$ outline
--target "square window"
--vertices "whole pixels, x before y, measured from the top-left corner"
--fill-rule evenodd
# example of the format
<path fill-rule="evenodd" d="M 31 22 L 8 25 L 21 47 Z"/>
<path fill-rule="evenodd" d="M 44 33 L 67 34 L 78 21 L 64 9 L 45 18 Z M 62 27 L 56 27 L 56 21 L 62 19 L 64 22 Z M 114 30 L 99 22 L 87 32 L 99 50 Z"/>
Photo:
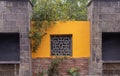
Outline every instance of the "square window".
<path fill-rule="evenodd" d="M 19 34 L 17 33 L 0 33 L 0 63 L 1 61 L 9 63 L 8 61 L 11 61 L 9 62 L 14 61 L 20 61 L 20 49 L 19 38 Z"/>
<path fill-rule="evenodd" d="M 103 61 L 119 61 L 120 59 L 120 33 L 118 32 L 119 33 L 115 32 L 117 33 L 110 32 L 108 33 L 103 32 L 105 33 L 102 33 L 102 57 Z"/>
<path fill-rule="evenodd" d="M 51 55 L 54 56 L 71 56 L 72 54 L 72 35 L 51 35 Z"/>

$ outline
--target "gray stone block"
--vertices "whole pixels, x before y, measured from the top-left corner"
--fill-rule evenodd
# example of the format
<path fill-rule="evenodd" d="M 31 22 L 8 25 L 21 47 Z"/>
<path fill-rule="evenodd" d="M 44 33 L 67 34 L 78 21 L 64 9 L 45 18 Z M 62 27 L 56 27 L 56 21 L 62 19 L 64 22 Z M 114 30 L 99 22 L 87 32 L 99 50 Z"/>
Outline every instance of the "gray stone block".
<path fill-rule="evenodd" d="M 25 51 L 29 51 L 29 46 L 24 44 L 25 45 L 21 45 L 21 50 Z"/>
<path fill-rule="evenodd" d="M 102 1 L 98 1 L 100 5 L 99 7 L 112 7 L 112 1 L 111 0 L 107 1 L 109 0 L 100 0 Z M 96 0 L 95 2 L 97 2 Z"/>
<path fill-rule="evenodd" d="M 101 13 L 104 13 L 109 14 L 107 13 L 111 14 L 115 12 L 115 9 L 110 7 L 101 7 Z"/>
<path fill-rule="evenodd" d="M 20 44 L 23 45 L 28 45 L 29 44 L 28 40 L 29 42 L 28 38 L 21 38 L 20 40 Z"/>
<path fill-rule="evenodd" d="M 120 8 L 115 8 L 115 13 L 120 13 Z"/>
<path fill-rule="evenodd" d="M 21 33 L 20 37 L 23 38 L 29 38 L 29 33 Z"/>

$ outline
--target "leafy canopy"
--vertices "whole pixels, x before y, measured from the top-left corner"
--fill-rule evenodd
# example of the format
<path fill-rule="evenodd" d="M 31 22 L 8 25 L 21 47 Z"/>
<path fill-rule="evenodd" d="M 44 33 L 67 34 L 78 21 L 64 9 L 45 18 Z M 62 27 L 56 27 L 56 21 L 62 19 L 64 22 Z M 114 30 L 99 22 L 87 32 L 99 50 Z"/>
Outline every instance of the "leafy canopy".
<path fill-rule="evenodd" d="M 58 21 L 74 20 L 87 20 L 87 10 L 86 6 L 88 2 L 88 0 L 31 0 L 31 1 L 33 4 L 33 11 L 32 20 L 35 21 L 32 27 L 30 32 L 31 46 L 32 51 L 36 51 L 38 48 L 40 44 L 42 37 L 46 34 L 45 32 L 50 25 L 51 22 Z"/>
<path fill-rule="evenodd" d="M 33 9 L 33 14 L 32 19 L 35 20 L 45 21 L 44 20 L 50 21 L 65 20 L 87 20 L 87 10 L 86 6 L 88 2 L 88 0 L 32 0 L 33 6 L 34 6 Z"/>

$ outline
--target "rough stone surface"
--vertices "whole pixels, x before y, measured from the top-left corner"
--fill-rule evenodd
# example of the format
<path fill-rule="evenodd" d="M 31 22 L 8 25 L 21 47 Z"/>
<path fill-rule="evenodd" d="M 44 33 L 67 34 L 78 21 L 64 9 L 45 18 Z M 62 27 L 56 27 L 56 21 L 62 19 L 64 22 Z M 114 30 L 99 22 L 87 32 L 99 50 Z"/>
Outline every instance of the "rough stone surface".
<path fill-rule="evenodd" d="M 30 26 L 30 17 L 31 7 L 30 3 L 26 0 L 25 1 L 23 0 L 0 0 L 0 33 L 19 33 L 20 35 L 20 62 L 19 66 L 20 64 L 19 71 L 19 76 L 30 76 L 32 75 L 31 72 L 32 74 L 31 69 L 31 56 L 30 52 L 29 37 L 28 37 Z"/>
<path fill-rule="evenodd" d="M 90 22 L 91 26 L 91 52 L 90 67 L 89 71 L 91 76 L 103 76 L 103 68 L 102 53 L 102 32 L 120 32 L 120 23 L 119 25 L 120 19 L 120 0 L 92 0 L 91 4 L 88 6 L 88 10 L 89 14 L 88 15 L 88 19 L 89 19 L 91 23 Z"/>
<path fill-rule="evenodd" d="M 79 71 L 81 75 L 82 76 L 87 76 L 88 74 L 88 68 L 89 62 L 89 58 L 66 58 L 68 59 L 64 59 L 62 63 L 59 64 L 59 73 L 60 75 L 58 76 L 70 76 L 67 74 L 67 70 L 68 70 L 73 67 L 76 67 L 80 69 L 80 71 Z M 52 60 L 51 58 L 36 58 L 38 59 L 33 59 L 32 62 L 33 76 L 36 76 L 37 74 L 42 72 L 43 71 L 48 70 L 48 66 L 49 66 Z"/>

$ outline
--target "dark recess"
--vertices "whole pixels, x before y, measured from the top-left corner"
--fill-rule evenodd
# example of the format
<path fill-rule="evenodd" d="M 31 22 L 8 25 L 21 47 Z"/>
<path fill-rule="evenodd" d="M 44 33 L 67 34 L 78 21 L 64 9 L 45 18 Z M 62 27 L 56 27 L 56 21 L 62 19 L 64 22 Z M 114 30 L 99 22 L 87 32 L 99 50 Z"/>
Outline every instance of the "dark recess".
<path fill-rule="evenodd" d="M 119 61 L 120 59 L 120 33 L 116 33 L 118 32 L 114 33 L 102 33 L 102 55 L 103 57 L 102 56 L 103 61 Z"/>
<path fill-rule="evenodd" d="M 0 61 L 19 61 L 20 59 L 20 49 L 19 38 L 19 34 L 17 33 L 0 33 Z"/>

